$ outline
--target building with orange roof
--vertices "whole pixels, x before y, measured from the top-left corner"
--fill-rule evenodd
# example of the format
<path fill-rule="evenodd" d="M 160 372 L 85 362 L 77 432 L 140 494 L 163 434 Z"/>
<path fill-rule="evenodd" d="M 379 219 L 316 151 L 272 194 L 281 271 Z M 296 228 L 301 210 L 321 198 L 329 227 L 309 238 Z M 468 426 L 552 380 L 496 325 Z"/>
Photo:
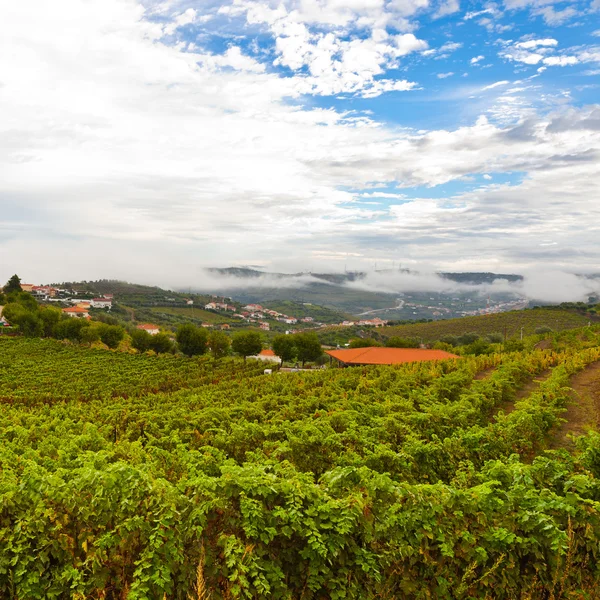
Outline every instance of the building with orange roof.
<path fill-rule="evenodd" d="M 137 325 L 137 329 L 143 330 L 150 334 L 151 335 L 157 335 L 160 331 L 160 329 L 158 325 L 150 324 L 139 324 L 141 325 Z"/>
<path fill-rule="evenodd" d="M 263 349 L 258 355 L 250 356 L 249 358 L 255 359 L 267 362 L 271 362 L 281 364 L 281 358 L 275 354 L 273 350 L 269 349 Z"/>
<path fill-rule="evenodd" d="M 78 318 L 91 319 L 91 318 L 87 309 L 78 306 L 74 307 L 66 308 L 62 309 L 62 313 L 72 318 Z"/>
<path fill-rule="evenodd" d="M 443 360 L 460 358 L 459 356 L 445 351 L 439 350 L 404 348 L 370 347 L 362 348 L 331 350 L 325 351 L 331 358 L 337 360 L 342 366 L 367 365 L 390 365 L 414 362 Z"/>

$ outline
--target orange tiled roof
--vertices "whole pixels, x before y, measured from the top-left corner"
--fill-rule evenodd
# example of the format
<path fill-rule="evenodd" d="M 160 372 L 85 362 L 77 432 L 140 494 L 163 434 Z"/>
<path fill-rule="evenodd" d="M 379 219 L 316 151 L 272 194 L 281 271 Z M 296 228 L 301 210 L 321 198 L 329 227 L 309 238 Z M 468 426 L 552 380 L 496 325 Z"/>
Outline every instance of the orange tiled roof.
<path fill-rule="evenodd" d="M 412 362 L 440 360 L 455 358 L 460 358 L 459 356 L 440 350 L 404 348 L 368 347 L 362 348 L 325 351 L 327 354 L 346 364 L 366 365 L 364 364 L 385 365 L 398 364 Z"/>
<path fill-rule="evenodd" d="M 276 356 L 273 350 L 269 349 L 263 349 L 260 353 L 259 355 L 264 356 Z"/>
<path fill-rule="evenodd" d="M 139 329 L 160 329 L 158 325 L 148 324 L 141 324 L 136 326 Z"/>
<path fill-rule="evenodd" d="M 67 313 L 71 312 L 72 313 L 87 313 L 88 311 L 87 309 L 76 306 L 78 307 L 67 308 L 63 309 L 63 312 Z"/>

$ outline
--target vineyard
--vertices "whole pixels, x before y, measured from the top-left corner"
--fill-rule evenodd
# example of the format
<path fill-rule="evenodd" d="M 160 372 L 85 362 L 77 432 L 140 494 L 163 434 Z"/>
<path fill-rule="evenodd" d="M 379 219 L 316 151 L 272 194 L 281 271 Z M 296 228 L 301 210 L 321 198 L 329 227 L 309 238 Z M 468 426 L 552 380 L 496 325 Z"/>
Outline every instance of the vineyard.
<path fill-rule="evenodd" d="M 592 327 L 554 335 L 545 349 L 471 357 L 451 361 L 263 375 L 264 365 L 240 360 L 136 355 L 80 348 L 49 340 L 0 339 L 0 498 L 0 595 L 4 598 L 205 599 L 457 599 L 596 598 L 600 575 L 600 435 L 589 431 L 567 450 L 569 423 L 561 418 L 577 398 L 570 387 L 574 377 L 600 362 L 600 336 Z"/>
<path fill-rule="evenodd" d="M 455 335 L 459 336 L 469 332 L 475 332 L 481 335 L 488 335 L 494 333 L 505 334 L 509 338 L 519 335 L 522 327 L 524 335 L 532 335 L 538 327 L 546 327 L 558 332 L 576 327 L 583 327 L 589 323 L 590 317 L 576 312 L 557 308 L 536 308 L 538 309 L 523 310 L 432 322 L 428 323 L 417 323 L 383 328 L 381 332 L 386 336 L 417 337 L 426 342 L 438 340 L 445 335 Z"/>

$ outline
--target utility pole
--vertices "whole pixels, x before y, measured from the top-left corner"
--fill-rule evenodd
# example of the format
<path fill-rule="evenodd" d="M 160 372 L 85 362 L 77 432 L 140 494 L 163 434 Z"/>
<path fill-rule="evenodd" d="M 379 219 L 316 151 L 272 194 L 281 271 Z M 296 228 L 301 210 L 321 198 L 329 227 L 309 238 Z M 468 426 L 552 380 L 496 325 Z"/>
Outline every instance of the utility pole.
<path fill-rule="evenodd" d="M 523 333 L 524 327 L 521 327 L 520 335 L 520 339 L 522 342 L 523 338 Z"/>

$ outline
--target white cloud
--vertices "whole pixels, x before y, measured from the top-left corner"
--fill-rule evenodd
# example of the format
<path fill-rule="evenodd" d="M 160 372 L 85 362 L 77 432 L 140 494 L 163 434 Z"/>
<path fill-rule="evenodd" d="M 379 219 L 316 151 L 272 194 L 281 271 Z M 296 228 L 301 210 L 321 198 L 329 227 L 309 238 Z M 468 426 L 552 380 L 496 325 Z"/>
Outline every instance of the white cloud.
<path fill-rule="evenodd" d="M 298 96 L 305 90 L 350 90 L 365 95 L 391 89 L 414 89 L 414 82 L 385 76 L 385 66 L 425 46 L 414 34 L 385 35 L 377 28 L 364 41 L 312 30 L 275 8 L 255 22 L 283 29 L 280 37 L 298 39 L 301 48 L 287 57 L 299 56 L 298 73 L 284 76 L 262 63 L 237 41 L 221 54 L 164 43 L 164 25 L 148 20 L 142 6 L 134 0 L 70 0 L 56 4 L 39 1 L 0 4 L 0 233 L 1 281 L 16 271 L 34 280 L 116 277 L 146 281 L 187 281 L 200 265 L 249 261 L 297 260 L 312 253 L 355 252 L 369 258 L 401 256 L 456 269 L 477 263 L 478 268 L 540 263 L 586 267 L 597 264 L 600 206 L 595 200 L 600 183 L 600 118 L 595 107 L 567 110 L 546 117 L 515 101 L 510 126 L 482 118 L 462 126 L 419 131 L 378 122 L 372 115 L 316 107 Z M 413 198 L 410 188 L 440 186 L 465 177 L 499 172 L 514 180 L 512 185 L 485 184 L 481 189 L 449 197 L 436 189 L 436 198 Z M 377 194 L 377 186 L 401 195 L 373 208 L 355 200 L 362 194 Z M 568 54 L 593 64 L 599 52 L 591 47 Z M 550 239 L 557 244 L 536 254 L 540 242 Z M 403 10 L 414 15 L 421 8 L 405 2 Z M 540 62 L 554 55 L 540 53 Z"/>
<path fill-rule="evenodd" d="M 543 64 L 550 66 L 568 66 L 578 64 L 579 60 L 576 56 L 551 56 L 543 59 Z"/>
<path fill-rule="evenodd" d="M 433 16 L 436 18 L 441 18 L 448 15 L 456 13 L 460 10 L 460 5 L 459 0 L 442 0 Z"/>
<path fill-rule="evenodd" d="M 479 55 L 470 59 L 470 64 L 474 65 L 479 63 L 480 62 L 485 59 L 485 56 L 481 55 Z"/>
<path fill-rule="evenodd" d="M 452 72 L 447 72 L 445 73 L 438 73 L 437 76 L 439 79 L 443 79 L 448 78 L 454 75 L 454 73 Z"/>
<path fill-rule="evenodd" d="M 528 50 L 533 49 L 540 47 L 554 47 L 558 45 L 558 41 L 554 39 L 549 38 L 547 39 L 534 39 L 522 42 L 515 44 L 515 48 L 519 48 Z"/>
<path fill-rule="evenodd" d="M 493 89 L 500 86 L 508 85 L 510 82 L 507 80 L 502 80 L 486 86 L 482 88 L 482 91 Z"/>

